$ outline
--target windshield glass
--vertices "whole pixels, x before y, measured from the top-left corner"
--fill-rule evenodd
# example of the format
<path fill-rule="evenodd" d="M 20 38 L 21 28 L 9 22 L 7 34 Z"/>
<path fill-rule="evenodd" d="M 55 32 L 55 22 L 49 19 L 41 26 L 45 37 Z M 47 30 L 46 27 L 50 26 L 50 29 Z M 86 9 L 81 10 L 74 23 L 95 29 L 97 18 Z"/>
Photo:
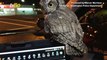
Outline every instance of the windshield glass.
<path fill-rule="evenodd" d="M 40 16 L 42 18 L 43 16 L 41 8 L 39 4 L 39 0 L 0 0 L 0 43 L 7 42 L 5 43 L 10 42 L 13 40 L 13 41 L 17 41 L 22 40 L 22 41 L 29 40 L 35 40 L 35 36 L 31 33 L 34 33 L 39 29 L 36 24 L 37 24 L 37 20 L 38 20 Z M 36 39 L 39 38 L 41 37 L 36 37 Z"/>

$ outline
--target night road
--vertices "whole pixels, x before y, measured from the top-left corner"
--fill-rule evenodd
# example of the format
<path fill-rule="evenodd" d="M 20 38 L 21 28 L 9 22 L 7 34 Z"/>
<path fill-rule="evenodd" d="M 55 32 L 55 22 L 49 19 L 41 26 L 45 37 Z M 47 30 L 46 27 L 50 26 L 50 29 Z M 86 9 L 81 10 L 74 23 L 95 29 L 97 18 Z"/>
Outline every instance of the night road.
<path fill-rule="evenodd" d="M 26 29 L 34 28 L 35 24 L 35 20 L 34 22 L 33 17 L 31 22 L 30 20 L 31 20 L 30 18 L 28 22 L 26 19 L 28 18 L 22 18 L 18 16 L 19 17 L 12 16 L 8 16 L 10 17 L 0 17 L 0 31 L 13 30 Z M 17 19 L 17 18 L 21 18 L 22 19 Z"/>
<path fill-rule="evenodd" d="M 36 19 L 36 17 L 26 16 L 8 16 L 6 17 L 0 17 L 0 43 L 7 43 L 11 42 L 15 42 L 19 41 L 17 42 L 26 41 L 30 41 L 43 39 L 44 37 L 35 36 L 32 32 L 34 32 L 33 28 L 34 29 L 36 25 L 35 21 Z"/>

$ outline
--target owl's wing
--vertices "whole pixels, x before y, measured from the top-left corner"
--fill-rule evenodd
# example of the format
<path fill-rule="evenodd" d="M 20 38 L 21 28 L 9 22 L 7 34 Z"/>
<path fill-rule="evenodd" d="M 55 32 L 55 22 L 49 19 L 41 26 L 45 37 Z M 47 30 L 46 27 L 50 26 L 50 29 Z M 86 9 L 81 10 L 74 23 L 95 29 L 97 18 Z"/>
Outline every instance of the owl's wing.
<path fill-rule="evenodd" d="M 48 24 L 49 32 L 56 35 L 54 38 L 56 38 L 56 40 L 58 40 L 60 42 L 65 44 L 65 43 L 70 45 L 74 47 L 80 51 L 82 52 L 86 52 L 87 49 L 85 45 L 82 40 L 83 36 L 82 28 L 81 27 L 76 16 L 71 13 L 68 13 L 68 14 L 62 11 L 63 12 L 59 11 L 57 11 L 53 13 L 48 16 Z"/>
<path fill-rule="evenodd" d="M 72 32 L 74 34 L 76 32 L 78 32 L 76 33 L 82 37 L 83 37 L 83 31 L 77 18 L 75 14 L 73 13 L 67 13 L 66 11 L 66 13 L 62 11 L 63 12 L 59 11 L 57 11 L 51 14 L 49 14 L 47 20 L 48 18 L 48 22 L 49 28 L 51 33 L 55 34 L 68 32 Z"/>

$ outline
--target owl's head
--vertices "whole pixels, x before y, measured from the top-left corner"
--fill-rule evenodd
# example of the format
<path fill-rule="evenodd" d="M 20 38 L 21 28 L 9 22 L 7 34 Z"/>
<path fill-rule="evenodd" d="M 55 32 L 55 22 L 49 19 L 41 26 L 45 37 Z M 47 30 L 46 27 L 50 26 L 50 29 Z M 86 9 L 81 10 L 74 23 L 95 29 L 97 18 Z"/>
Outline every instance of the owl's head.
<path fill-rule="evenodd" d="M 64 0 L 40 0 L 40 5 L 42 6 L 46 13 L 50 13 L 53 12 L 59 8 L 61 8 L 59 7 L 65 5 L 65 4 Z"/>

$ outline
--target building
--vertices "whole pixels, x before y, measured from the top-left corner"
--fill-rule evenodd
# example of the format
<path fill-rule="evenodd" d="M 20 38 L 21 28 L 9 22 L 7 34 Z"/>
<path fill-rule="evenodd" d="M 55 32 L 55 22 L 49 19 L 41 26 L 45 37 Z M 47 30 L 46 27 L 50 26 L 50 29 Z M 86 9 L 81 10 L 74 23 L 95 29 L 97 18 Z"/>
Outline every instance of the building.
<path fill-rule="evenodd" d="M 9 15 L 32 15 L 36 13 L 34 10 L 34 6 L 32 5 L 23 5 L 16 3 L 12 4 L 5 4 L 7 5 L 1 4 L 0 7 L 0 16 Z"/>

